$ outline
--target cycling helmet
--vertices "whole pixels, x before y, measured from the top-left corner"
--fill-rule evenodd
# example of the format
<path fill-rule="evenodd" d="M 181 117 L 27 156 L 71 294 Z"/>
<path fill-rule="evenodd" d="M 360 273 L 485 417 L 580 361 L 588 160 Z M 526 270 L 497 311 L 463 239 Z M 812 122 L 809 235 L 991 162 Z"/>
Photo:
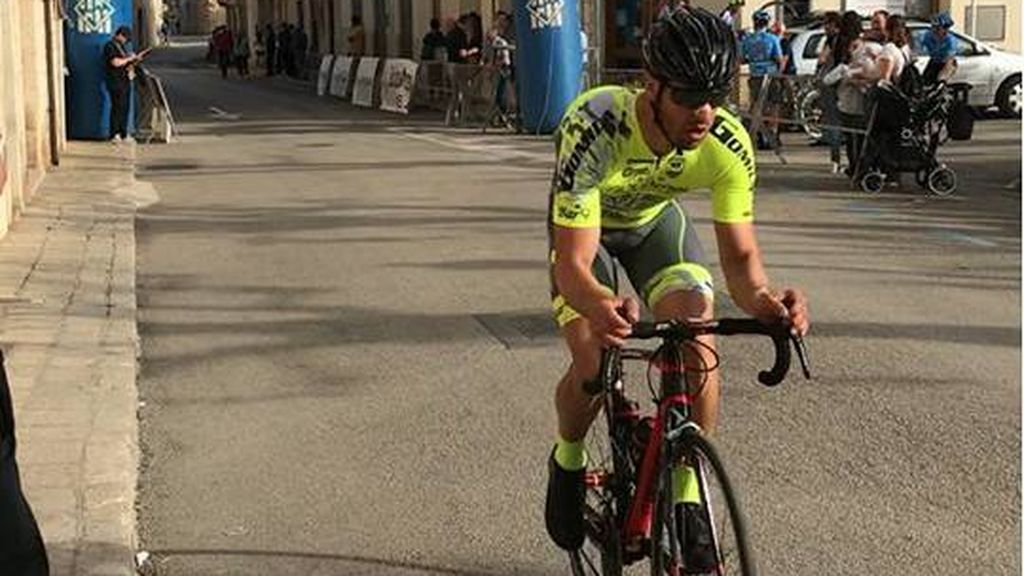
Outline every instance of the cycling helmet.
<path fill-rule="evenodd" d="M 712 93 L 725 93 L 731 89 L 738 68 L 736 39 L 733 30 L 721 19 L 704 9 L 682 7 L 663 16 L 653 26 L 644 45 L 644 56 L 646 68 L 650 74 L 670 88 Z"/>
<path fill-rule="evenodd" d="M 753 21 L 755 25 L 759 27 L 767 25 L 770 22 L 771 18 L 770 14 L 765 10 L 757 10 L 752 16 Z"/>
<path fill-rule="evenodd" d="M 931 23 L 933 27 L 943 28 L 948 29 L 954 27 L 954 22 L 948 12 L 944 11 L 937 14 L 932 18 Z"/>

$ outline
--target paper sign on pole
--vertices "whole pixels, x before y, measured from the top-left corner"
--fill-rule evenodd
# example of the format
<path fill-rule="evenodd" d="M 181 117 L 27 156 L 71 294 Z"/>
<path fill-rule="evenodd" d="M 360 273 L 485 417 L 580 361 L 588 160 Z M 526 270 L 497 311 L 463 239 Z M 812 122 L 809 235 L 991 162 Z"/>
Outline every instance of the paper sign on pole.
<path fill-rule="evenodd" d="M 324 96 L 327 92 L 331 78 L 331 71 L 334 58 L 334 54 L 328 54 L 323 56 L 319 70 L 317 86 L 317 96 Z"/>
<path fill-rule="evenodd" d="M 373 107 L 374 85 L 379 59 L 375 57 L 365 57 L 360 59 L 353 90 L 352 103 L 356 105 L 367 107 Z"/>
<path fill-rule="evenodd" d="M 347 56 L 338 56 L 334 62 L 329 90 L 331 95 L 341 98 L 348 98 L 350 93 L 350 84 L 353 59 Z"/>
<path fill-rule="evenodd" d="M 415 86 L 418 63 L 414 61 L 405 59 L 390 59 L 385 61 L 381 83 L 381 103 L 380 108 L 383 110 L 407 114 L 409 106 Z"/>

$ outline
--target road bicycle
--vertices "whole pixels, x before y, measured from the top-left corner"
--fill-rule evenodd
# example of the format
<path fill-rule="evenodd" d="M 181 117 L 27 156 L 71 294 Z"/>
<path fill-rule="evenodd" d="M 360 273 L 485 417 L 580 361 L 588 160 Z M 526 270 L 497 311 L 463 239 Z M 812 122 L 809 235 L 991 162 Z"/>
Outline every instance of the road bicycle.
<path fill-rule="evenodd" d="M 679 522 L 672 477 L 674 468 L 686 464 L 693 469 L 701 497 L 697 509 L 711 533 L 711 543 L 717 562 L 707 574 L 752 576 L 757 571 L 740 502 L 715 448 L 692 419 L 691 406 L 708 373 L 718 367 L 718 356 L 713 354 L 712 365 L 684 365 L 684 347 L 695 352 L 709 346 L 695 339 L 701 335 L 767 334 L 774 343 L 775 359 L 772 369 L 759 372 L 758 381 L 767 386 L 776 386 L 785 378 L 791 363 L 791 346 L 796 350 L 805 379 L 811 376 L 803 340 L 781 324 L 767 325 L 753 319 L 722 319 L 701 323 L 670 321 L 635 324 L 630 339 L 660 339 L 662 344 L 655 349 L 613 348 L 604 350 L 599 377 L 585 386 L 586 391 L 595 396 L 603 394 L 603 415 L 592 427 L 586 440 L 589 462 L 586 472 L 585 539 L 583 547 L 569 553 L 573 576 L 620 576 L 626 567 L 648 558 L 652 576 L 692 574 L 683 563 L 687 522 Z M 652 415 L 642 416 L 638 403 L 626 396 L 624 361 L 647 362 L 647 383 L 656 409 Z M 660 374 L 658 391 L 653 388 L 652 373 L 656 369 Z"/>

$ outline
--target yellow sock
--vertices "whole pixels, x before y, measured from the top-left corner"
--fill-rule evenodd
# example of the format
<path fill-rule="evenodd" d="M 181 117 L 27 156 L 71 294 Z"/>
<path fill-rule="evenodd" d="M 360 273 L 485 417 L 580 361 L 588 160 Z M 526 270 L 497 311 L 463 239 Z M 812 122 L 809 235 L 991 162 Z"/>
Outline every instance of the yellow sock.
<path fill-rule="evenodd" d="M 700 504 L 701 500 L 698 481 L 695 471 L 691 466 L 678 466 L 673 469 L 673 489 L 676 503 L 681 503 Z"/>
<path fill-rule="evenodd" d="M 559 436 L 556 441 L 556 446 L 554 456 L 556 462 L 563 470 L 570 471 L 577 471 L 586 467 L 587 459 L 583 441 L 570 442 L 563 439 Z"/>

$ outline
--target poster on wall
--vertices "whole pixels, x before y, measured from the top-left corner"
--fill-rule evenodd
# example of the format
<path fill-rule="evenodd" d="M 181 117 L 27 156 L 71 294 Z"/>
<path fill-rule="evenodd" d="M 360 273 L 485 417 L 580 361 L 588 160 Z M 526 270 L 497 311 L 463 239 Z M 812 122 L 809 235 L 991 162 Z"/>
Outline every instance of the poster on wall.
<path fill-rule="evenodd" d="M 390 59 L 385 61 L 381 83 L 381 110 L 407 114 L 415 86 L 418 63 L 412 60 L 400 59 Z"/>
<path fill-rule="evenodd" d="M 353 89 L 352 103 L 356 105 L 367 107 L 373 107 L 374 85 L 379 59 L 375 57 L 365 57 L 360 59 Z"/>
<path fill-rule="evenodd" d="M 319 70 L 317 86 L 317 96 L 323 96 L 327 93 L 331 78 L 332 67 L 335 55 L 329 54 L 323 56 Z"/>
<path fill-rule="evenodd" d="M 350 93 L 351 67 L 352 69 L 353 58 L 346 56 L 338 56 L 334 61 L 329 89 L 330 94 L 336 97 L 347 99 Z"/>

